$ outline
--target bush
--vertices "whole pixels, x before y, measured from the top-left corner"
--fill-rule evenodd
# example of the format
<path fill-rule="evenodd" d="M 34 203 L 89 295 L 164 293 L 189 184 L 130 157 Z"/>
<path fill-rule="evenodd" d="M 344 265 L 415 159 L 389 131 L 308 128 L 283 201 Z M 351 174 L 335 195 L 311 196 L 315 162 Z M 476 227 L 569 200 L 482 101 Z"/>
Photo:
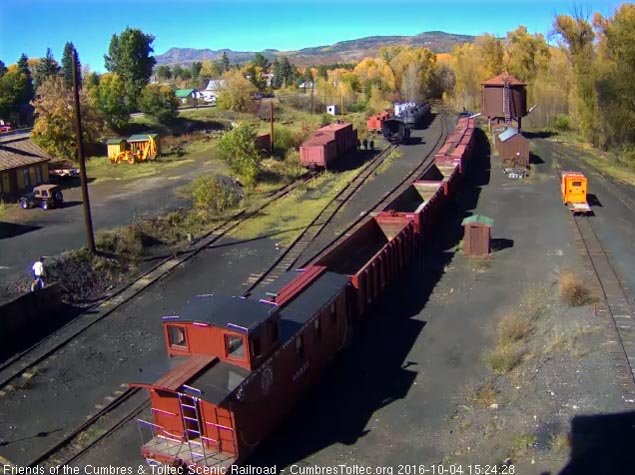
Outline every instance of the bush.
<path fill-rule="evenodd" d="M 560 131 L 567 131 L 571 129 L 570 119 L 568 115 L 562 114 L 557 114 L 552 118 L 551 123 L 552 127 Z"/>
<path fill-rule="evenodd" d="M 498 324 L 497 329 L 499 340 L 499 344 L 506 345 L 523 339 L 532 331 L 532 323 L 527 319 L 515 314 L 510 314 L 502 317 Z"/>
<path fill-rule="evenodd" d="M 168 86 L 162 86 L 151 84 L 144 87 L 138 103 L 141 111 L 153 117 L 160 123 L 167 123 L 174 120 L 178 113 L 178 101 L 172 88 Z"/>
<path fill-rule="evenodd" d="M 242 194 L 237 185 L 233 184 L 231 178 L 219 175 L 206 175 L 197 178 L 193 183 L 191 192 L 193 201 L 196 208 L 200 210 L 207 210 L 215 212 L 220 212 L 235 207 L 243 198 Z M 171 221 L 174 221 L 173 216 Z"/>
<path fill-rule="evenodd" d="M 524 348 L 520 346 L 511 344 L 513 345 L 499 345 L 494 349 L 488 352 L 485 357 L 487 365 L 493 370 L 498 373 L 506 373 L 512 370 L 520 363 L 525 352 Z"/>
<path fill-rule="evenodd" d="M 256 147 L 255 140 L 257 135 L 249 126 L 241 125 L 224 134 L 218 141 L 216 147 L 216 152 L 218 156 L 228 164 L 231 170 L 239 176 L 246 186 L 253 186 L 260 171 L 260 166 L 262 158 Z"/>
<path fill-rule="evenodd" d="M 142 234 L 136 226 L 126 226 L 112 230 L 104 231 L 97 233 L 96 240 L 96 246 L 100 251 L 120 256 L 133 257 L 138 257 L 143 252 L 143 243 Z"/>
<path fill-rule="evenodd" d="M 619 162 L 631 168 L 635 168 L 635 147 L 631 145 L 629 146 L 624 146 L 619 155 Z"/>
<path fill-rule="evenodd" d="M 278 151 L 285 153 L 290 150 L 297 149 L 302 143 L 304 139 L 304 134 L 300 131 L 296 131 L 284 126 L 276 126 L 274 133 L 274 148 Z"/>
<path fill-rule="evenodd" d="M 559 278 L 559 285 L 562 298 L 563 298 L 568 305 L 573 307 L 587 305 L 593 301 L 593 297 L 589 289 L 584 284 L 583 278 L 577 274 L 569 271 L 562 272 Z"/>

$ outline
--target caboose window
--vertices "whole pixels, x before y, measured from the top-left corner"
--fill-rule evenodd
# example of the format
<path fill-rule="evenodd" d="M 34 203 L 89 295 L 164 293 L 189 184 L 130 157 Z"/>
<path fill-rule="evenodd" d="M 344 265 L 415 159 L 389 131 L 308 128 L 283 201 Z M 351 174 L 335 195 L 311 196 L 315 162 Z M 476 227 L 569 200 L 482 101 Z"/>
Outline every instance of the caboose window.
<path fill-rule="evenodd" d="M 251 342 L 252 346 L 252 353 L 254 357 L 259 357 L 261 354 L 261 350 L 260 339 L 258 338 L 253 338 Z"/>
<path fill-rule="evenodd" d="M 169 345 L 175 347 L 187 347 L 187 342 L 186 337 L 185 328 L 180 326 L 169 325 L 168 327 Z"/>
<path fill-rule="evenodd" d="M 579 187 L 582 186 L 582 182 L 580 181 L 575 181 L 571 184 L 575 187 Z"/>
<path fill-rule="evenodd" d="M 244 342 L 242 337 L 235 336 L 229 335 L 225 335 L 225 339 L 226 351 L 228 356 L 239 357 L 244 357 L 245 355 Z"/>

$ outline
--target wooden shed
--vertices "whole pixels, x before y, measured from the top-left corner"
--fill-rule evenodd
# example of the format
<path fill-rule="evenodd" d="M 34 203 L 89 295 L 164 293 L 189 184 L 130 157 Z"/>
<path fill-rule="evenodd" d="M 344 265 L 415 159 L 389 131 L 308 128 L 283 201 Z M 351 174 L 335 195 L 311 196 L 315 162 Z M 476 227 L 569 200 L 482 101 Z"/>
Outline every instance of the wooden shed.
<path fill-rule="evenodd" d="M 141 151 L 146 147 L 150 139 L 154 141 L 156 145 L 156 156 L 161 155 L 160 138 L 159 134 L 155 133 L 143 133 L 141 134 L 137 134 L 130 136 L 127 140 L 128 144 L 130 144 L 130 150 L 134 152 Z"/>
<path fill-rule="evenodd" d="M 265 132 L 261 132 L 256 135 L 255 143 L 257 150 L 261 153 L 268 153 L 271 149 L 271 138 L 270 133 Z"/>
<path fill-rule="evenodd" d="M 106 141 L 107 150 L 108 158 L 112 159 L 122 152 L 126 151 L 126 139 L 122 138 L 111 138 Z"/>
<path fill-rule="evenodd" d="M 461 226 L 464 226 L 464 255 L 468 257 L 487 257 L 491 255 L 491 230 L 494 220 L 488 217 L 480 215 L 474 215 L 464 219 Z"/>
<path fill-rule="evenodd" d="M 497 136 L 496 137 L 496 148 L 500 158 L 503 163 L 510 163 L 514 166 L 519 167 L 527 167 L 529 164 L 529 142 L 517 129 L 509 128 Z"/>

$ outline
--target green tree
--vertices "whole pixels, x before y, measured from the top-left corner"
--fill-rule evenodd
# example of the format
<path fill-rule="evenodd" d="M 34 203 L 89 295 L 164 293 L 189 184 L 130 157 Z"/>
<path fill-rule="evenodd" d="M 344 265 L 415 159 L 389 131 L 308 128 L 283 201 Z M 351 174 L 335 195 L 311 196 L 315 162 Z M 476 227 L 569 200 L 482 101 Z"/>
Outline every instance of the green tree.
<path fill-rule="evenodd" d="M 217 108 L 239 112 L 243 112 L 248 111 L 252 101 L 252 94 L 256 92 L 256 89 L 250 81 L 244 77 L 240 71 L 235 70 L 227 72 L 222 76 L 225 81 L 225 87 L 219 94 L 217 98 Z"/>
<path fill-rule="evenodd" d="M 172 72 L 169 66 L 165 65 L 161 65 L 157 68 L 156 73 L 158 78 L 164 80 L 170 79 L 172 76 Z"/>
<path fill-rule="evenodd" d="M 35 94 L 32 76 L 28 63 L 28 57 L 23 53 L 20 57 L 17 63 L 17 70 L 24 74 L 27 81 L 22 83 L 17 105 L 19 110 L 19 121 L 23 122 L 26 114 L 22 111 L 29 108 L 31 102 L 34 98 Z"/>
<path fill-rule="evenodd" d="M 106 69 L 111 72 L 117 73 L 125 84 L 126 92 L 126 102 L 130 111 L 134 109 L 142 90 L 149 82 L 156 59 L 150 55 L 153 51 L 152 44 L 156 37 L 144 33 L 139 29 L 132 29 L 128 27 L 119 35 L 113 35 L 109 46 L 108 54 L 104 56 Z"/>
<path fill-rule="evenodd" d="M 116 129 L 121 129 L 128 123 L 130 118 L 125 99 L 125 85 L 117 73 L 109 73 L 101 76 L 98 86 L 91 88 L 91 95 L 97 107 L 110 127 Z"/>
<path fill-rule="evenodd" d="M 257 67 L 261 68 L 263 72 L 267 73 L 271 65 L 270 63 L 265 56 L 261 53 L 255 53 L 254 58 L 251 63 L 256 67 Z"/>
<path fill-rule="evenodd" d="M 596 86 L 599 108 L 604 121 L 607 138 L 607 145 L 615 147 L 633 147 L 635 143 L 635 85 L 632 78 L 635 74 L 635 4 L 623 4 L 615 13 L 614 17 L 606 19 L 598 14 L 594 22 L 600 37 L 600 48 L 601 58 Z"/>
<path fill-rule="evenodd" d="M 178 114 L 178 101 L 172 88 L 168 86 L 151 85 L 146 86 L 143 90 L 139 102 L 139 106 L 141 111 L 153 117 L 160 123 L 168 123 L 176 118 Z"/>
<path fill-rule="evenodd" d="M 41 84 L 47 79 L 52 76 L 58 75 L 61 69 L 58 63 L 54 58 L 50 48 L 47 48 L 47 51 L 45 57 L 41 58 L 36 68 L 34 79 L 34 86 L 36 90 L 38 89 L 40 84 Z"/>
<path fill-rule="evenodd" d="M 175 65 L 172 69 L 172 75 L 174 78 L 175 79 L 179 79 L 183 77 L 183 75 L 184 69 L 179 65 Z"/>
<path fill-rule="evenodd" d="M 4 62 L 0 60 L 0 76 L 4 75 L 8 70 Z"/>
<path fill-rule="evenodd" d="M 230 62 L 226 52 L 223 52 L 220 62 L 220 65 L 222 72 L 226 72 L 230 70 Z"/>
<path fill-rule="evenodd" d="M 193 62 L 191 66 L 191 70 L 190 70 L 192 78 L 198 78 L 200 75 L 202 68 L 202 62 Z"/>
<path fill-rule="evenodd" d="M 68 90 L 73 87 L 73 76 L 72 71 L 73 55 L 75 53 L 77 69 L 78 78 L 77 76 L 78 87 L 82 88 L 81 64 L 79 60 L 79 56 L 75 47 L 72 42 L 67 42 L 65 45 L 61 63 L 62 65 L 62 75 L 64 79 L 64 83 Z"/>
<path fill-rule="evenodd" d="M 20 121 L 20 109 L 24 104 L 25 92 L 29 87 L 28 83 L 29 79 L 25 73 L 16 68 L 1 75 L 0 78 L 0 118 L 13 123 Z"/>
<path fill-rule="evenodd" d="M 57 75 L 48 78 L 39 87 L 37 97 L 34 101 L 36 118 L 32 133 L 33 140 L 46 151 L 55 157 L 60 157 L 70 159 L 76 159 L 76 149 L 73 144 L 76 140 L 74 123 L 73 106 L 73 94 L 67 90 L 61 76 Z M 83 136 L 84 143 L 89 144 L 95 143 L 103 127 L 103 121 L 87 90 L 80 90 L 80 100 L 82 116 Z"/>
<path fill-rule="evenodd" d="M 278 59 L 277 58 L 273 60 L 272 67 L 272 75 L 273 73 L 272 83 L 271 83 L 273 88 L 277 89 L 281 87 L 283 82 L 281 71 L 281 65 Z"/>
<path fill-rule="evenodd" d="M 226 162 L 232 171 L 237 174 L 246 186 L 250 187 L 254 185 L 260 169 L 261 157 L 256 148 L 255 142 L 256 134 L 249 126 L 241 125 L 224 134 L 218 141 L 216 147 L 217 155 Z"/>

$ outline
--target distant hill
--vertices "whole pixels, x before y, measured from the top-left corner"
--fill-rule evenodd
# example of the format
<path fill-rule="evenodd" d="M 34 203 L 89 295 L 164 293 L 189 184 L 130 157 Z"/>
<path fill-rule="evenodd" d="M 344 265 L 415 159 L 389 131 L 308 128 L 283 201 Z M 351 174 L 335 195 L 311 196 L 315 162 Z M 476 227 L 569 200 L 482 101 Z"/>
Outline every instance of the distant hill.
<path fill-rule="evenodd" d="M 374 56 L 382 46 L 409 45 L 420 47 L 425 47 L 436 53 L 447 53 L 457 44 L 473 42 L 476 37 L 467 35 L 451 34 L 438 31 L 420 33 L 413 36 L 375 36 L 339 42 L 331 45 L 305 48 L 300 50 L 283 52 L 273 49 L 267 49 L 260 52 L 271 60 L 278 56 L 286 56 L 295 64 L 299 66 L 326 64 L 341 62 L 355 62 L 369 56 Z M 166 53 L 155 56 L 158 65 L 185 65 L 197 61 L 210 60 L 215 61 L 221 58 L 223 53 L 226 53 L 231 63 L 242 63 L 252 59 L 256 52 L 239 52 L 228 49 L 215 50 L 207 49 L 177 48 L 170 48 Z"/>

